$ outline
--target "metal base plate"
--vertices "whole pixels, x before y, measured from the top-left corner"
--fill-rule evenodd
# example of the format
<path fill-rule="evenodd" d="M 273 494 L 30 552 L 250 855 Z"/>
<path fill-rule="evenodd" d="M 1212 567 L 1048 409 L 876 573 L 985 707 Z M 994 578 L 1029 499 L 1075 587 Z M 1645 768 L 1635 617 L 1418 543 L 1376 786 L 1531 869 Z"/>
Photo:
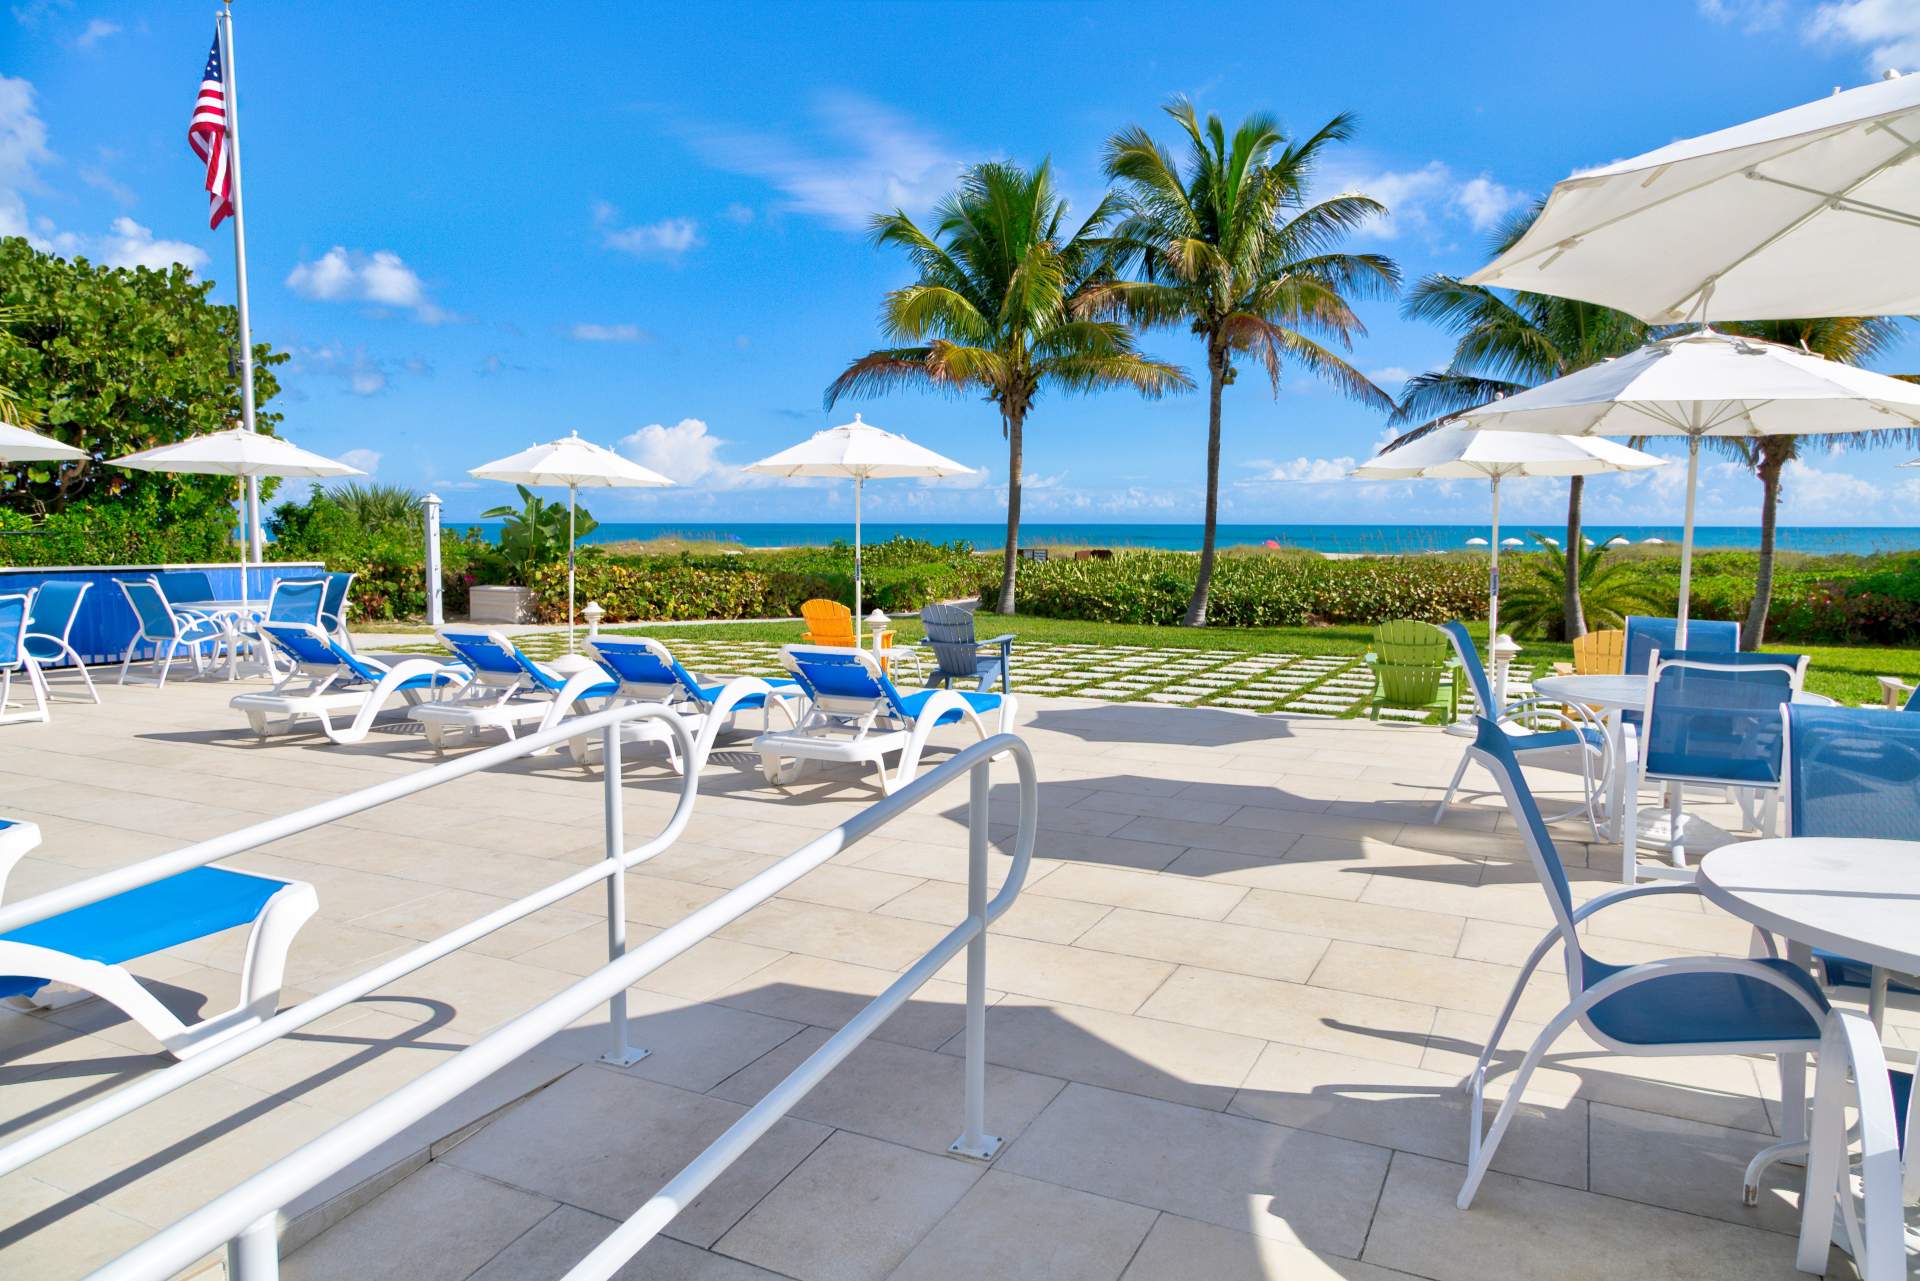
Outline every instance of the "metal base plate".
<path fill-rule="evenodd" d="M 1003 1141 L 999 1136 L 983 1135 L 981 1144 L 977 1149 L 963 1146 L 964 1140 L 957 1140 L 948 1149 L 949 1154 L 962 1158 L 979 1161 L 989 1161 L 995 1156 L 1002 1145 Z"/>
<path fill-rule="evenodd" d="M 630 1066 L 650 1056 L 651 1050 L 636 1048 L 629 1048 L 622 1054 L 609 1052 L 599 1056 L 599 1061 L 621 1067 Z"/>

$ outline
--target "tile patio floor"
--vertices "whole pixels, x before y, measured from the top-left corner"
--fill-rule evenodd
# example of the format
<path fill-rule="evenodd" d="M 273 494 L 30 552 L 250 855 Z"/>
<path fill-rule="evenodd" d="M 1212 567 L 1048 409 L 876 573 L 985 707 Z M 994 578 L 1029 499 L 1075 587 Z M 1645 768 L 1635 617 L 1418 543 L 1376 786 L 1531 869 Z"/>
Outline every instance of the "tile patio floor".
<path fill-rule="evenodd" d="M 1034 695 L 1021 716 L 1041 773 L 1041 833 L 1028 887 L 990 943 L 989 1128 L 1009 1140 L 991 1167 L 944 1156 L 960 1124 L 960 969 L 933 982 L 689 1209 L 622 1276 L 730 1281 L 947 1278 L 1174 1279 L 1793 1278 L 1794 1190 L 1779 1167 L 1756 1210 L 1739 1204 L 1740 1166 L 1777 1128 L 1777 1081 L 1760 1061 L 1582 1059 L 1577 1035 L 1539 1082 L 1473 1212 L 1454 1210 L 1466 1121 L 1453 1087 L 1548 916 L 1502 809 L 1478 794 L 1433 827 L 1428 812 L 1460 749 L 1440 730 Z M 283 1240 L 288 1278 L 555 1278 L 963 914 L 964 789 L 956 787 L 836 859 L 632 990 L 637 1040 L 655 1053 L 627 1071 L 594 1063 L 605 1027 L 588 1019 L 295 1206 Z M 598 891 L 524 921 L 0 1182 L 0 1276 L 56 1280 L 83 1274 L 600 963 L 605 951 Z M 421 767 L 432 758 L 418 737 L 395 731 L 348 749 L 309 736 L 252 744 L 215 682 L 104 690 L 103 707 L 59 703 L 54 724 L 0 730 L 0 811 L 40 822 L 47 840 L 7 887 L 17 897 Z M 235 861 L 316 884 L 322 906 L 291 952 L 293 995 L 311 992 L 598 857 L 599 787 L 551 759 L 465 780 Z M 871 801 L 866 784 L 832 773 L 777 791 L 724 755 L 710 767 L 688 837 L 628 880 L 633 935 L 644 938 Z M 43 1015 L 0 1014 L 0 1137 L 46 1120 L 163 1064 L 142 1033 L 93 1001 Z M 1747 948 L 1747 930 L 1689 898 L 1663 897 L 1598 918 L 1592 950 L 1610 960 Z M 225 936 L 137 966 L 180 1008 L 231 998 L 240 952 Z M 668 810 L 674 784 L 651 759 L 630 768 L 626 812 L 631 836 L 652 832 Z M 1527 996 L 1510 1055 L 1565 995 L 1544 975 Z M 1576 887 L 1584 896 L 1613 884 L 1614 851 L 1598 847 Z M 1576 870 L 1590 856 L 1577 828 L 1561 829 Z M 1920 1020 L 1896 1012 L 1897 1035 L 1913 1042 Z"/>

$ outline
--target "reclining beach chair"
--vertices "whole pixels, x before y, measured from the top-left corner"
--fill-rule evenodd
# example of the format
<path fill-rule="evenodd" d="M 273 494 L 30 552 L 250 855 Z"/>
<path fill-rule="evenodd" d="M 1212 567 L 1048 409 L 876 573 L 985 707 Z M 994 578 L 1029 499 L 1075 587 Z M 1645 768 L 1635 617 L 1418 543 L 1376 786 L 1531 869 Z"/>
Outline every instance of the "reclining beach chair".
<path fill-rule="evenodd" d="M 435 752 L 446 750 L 449 734 L 469 740 L 482 731 L 498 729 L 513 740 L 521 727 L 530 725 L 539 733 L 563 721 L 578 701 L 610 698 L 617 692 L 618 684 L 597 666 L 566 677 L 526 655 L 506 636 L 497 630 L 461 625 L 438 628 L 440 638 L 472 673 L 467 683 L 452 697 L 411 707 L 407 716 L 422 725 Z"/>
<path fill-rule="evenodd" d="M 222 1038 L 255 1025 L 277 1011 L 288 949 L 300 928 L 317 910 L 317 896 L 310 885 L 227 868 L 203 866 L 94 902 L 0 935 L 0 999 L 17 1008 L 55 1008 L 80 998 L 69 992 L 48 993 L 48 984 L 69 985 L 113 1004 L 156 1038 L 175 1058 L 184 1058 Z M 230 1010 L 190 1025 L 182 1022 L 124 968 L 124 962 L 251 923 L 237 1004 Z M 0 892 L 14 865 L 41 841 L 34 823 L 0 819 Z"/>
<path fill-rule="evenodd" d="M 659 703 L 680 711 L 695 739 L 694 773 L 699 772 L 719 734 L 735 728 L 739 712 L 760 711 L 762 731 L 771 731 L 771 712 L 776 705 L 783 709 L 789 727 L 799 724 L 798 704 L 805 697 L 798 683 L 790 679 L 766 680 L 745 675 L 723 683 L 703 682 L 683 666 L 660 641 L 645 637 L 617 639 L 602 637 L 586 641 L 586 649 L 618 683 L 614 701 Z M 685 772 L 675 739 L 665 726 L 655 721 L 637 721 L 624 726 L 624 741 L 663 741 L 675 771 Z M 577 763 L 586 764 L 598 741 L 597 735 L 570 740 L 570 752 Z"/>
<path fill-rule="evenodd" d="M 1018 701 L 1014 695 L 930 689 L 902 695 L 872 655 L 864 650 L 790 645 L 781 650 L 781 661 L 810 699 L 807 711 L 793 731 L 765 733 L 753 742 L 767 780 L 778 785 L 797 781 L 808 762 L 868 763 L 877 771 L 883 792 L 889 794 L 913 780 L 931 732 L 939 726 L 966 723 L 983 739 L 989 736 L 981 716 L 997 712 L 1000 733 L 1014 725 Z M 886 757 L 897 752 L 900 760 L 890 774 Z"/>
<path fill-rule="evenodd" d="M 130 665 L 141 646 L 152 646 L 152 661 L 157 670 L 157 685 L 163 687 L 174 658 L 184 650 L 194 663 L 196 674 L 203 674 L 214 653 L 233 639 L 231 629 L 223 622 L 205 612 L 172 604 L 155 576 L 140 580 L 115 580 L 138 620 L 135 632 L 126 645 L 119 681 L 124 687 Z"/>
<path fill-rule="evenodd" d="M 81 603 L 91 586 L 90 581 L 55 581 L 44 582 L 34 592 L 23 645 L 40 669 L 44 685 L 48 664 L 67 662 L 81 675 L 89 699 L 97 705 L 100 700 L 85 662 L 71 644 L 70 637 Z"/>
<path fill-rule="evenodd" d="M 46 721 L 50 719 L 46 701 L 46 686 L 39 665 L 26 642 L 27 629 L 33 596 L 22 593 L 0 596 L 0 724 Z M 10 711 L 13 678 L 20 673 L 26 677 L 34 702 L 34 710 Z"/>
<path fill-rule="evenodd" d="M 331 572 L 326 577 L 326 587 L 319 620 L 321 626 L 351 650 L 354 645 L 346 622 L 349 606 L 349 593 L 351 585 L 357 575 L 353 572 Z"/>
<path fill-rule="evenodd" d="M 426 658 L 407 659 L 390 666 L 378 660 L 357 655 L 316 623 L 260 623 L 260 632 L 290 666 L 270 691 L 245 693 L 230 699 L 230 706 L 245 713 L 255 735 L 264 740 L 272 732 L 289 732 L 300 719 L 313 718 L 330 741 L 345 744 L 360 742 L 368 735 L 377 717 L 397 695 L 411 707 L 444 697 L 467 684 L 468 672 L 463 666 Z M 347 724 L 336 727 L 333 717 L 345 717 Z"/>

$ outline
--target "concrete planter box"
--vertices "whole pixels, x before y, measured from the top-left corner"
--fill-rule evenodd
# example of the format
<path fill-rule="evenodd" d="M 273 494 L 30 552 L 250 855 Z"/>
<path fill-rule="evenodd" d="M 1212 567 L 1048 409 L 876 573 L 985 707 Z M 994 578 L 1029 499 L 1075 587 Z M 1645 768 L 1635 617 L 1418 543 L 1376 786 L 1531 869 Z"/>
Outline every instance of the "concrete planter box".
<path fill-rule="evenodd" d="M 469 621 L 477 623 L 524 623 L 533 621 L 533 592 L 528 588 L 503 586 L 475 586 L 470 589 Z"/>

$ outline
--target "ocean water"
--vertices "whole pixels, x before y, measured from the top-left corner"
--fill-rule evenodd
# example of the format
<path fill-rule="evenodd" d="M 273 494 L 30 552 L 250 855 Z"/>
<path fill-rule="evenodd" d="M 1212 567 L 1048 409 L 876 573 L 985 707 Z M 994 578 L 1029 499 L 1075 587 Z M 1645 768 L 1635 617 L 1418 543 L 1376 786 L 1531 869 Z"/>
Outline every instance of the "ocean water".
<path fill-rule="evenodd" d="M 1402 554 L 1463 549 L 1469 538 L 1488 536 L 1486 525 L 1443 525 L 1277 524 L 1221 524 L 1217 534 L 1221 546 L 1279 544 L 1318 551 L 1353 554 Z M 838 539 L 851 541 L 851 523 L 783 523 L 611 522 L 600 525 L 585 542 L 599 543 L 676 536 L 695 540 L 734 542 L 747 549 L 826 544 Z M 1072 545 L 1094 547 L 1143 547 L 1194 551 L 1202 546 L 1201 524 L 1028 522 L 1021 526 L 1022 545 Z M 1782 549 L 1812 553 L 1857 554 L 1920 549 L 1920 527 L 1780 527 L 1776 542 Z M 982 550 L 1000 549 L 1004 543 L 1004 523 L 905 523 L 870 521 L 863 526 L 868 545 L 901 534 L 934 542 L 967 541 Z M 1679 525 L 1633 525 L 1587 524 L 1582 533 L 1600 543 L 1619 535 L 1638 543 L 1654 537 L 1676 544 L 1682 535 Z M 1750 549 L 1758 546 L 1758 530 L 1751 526 L 1705 526 L 1695 529 L 1699 548 Z M 1564 540 L 1564 526 L 1503 522 L 1502 536 L 1528 539 L 1533 532 Z M 475 528 L 497 538 L 498 522 L 447 522 L 449 529 Z"/>

